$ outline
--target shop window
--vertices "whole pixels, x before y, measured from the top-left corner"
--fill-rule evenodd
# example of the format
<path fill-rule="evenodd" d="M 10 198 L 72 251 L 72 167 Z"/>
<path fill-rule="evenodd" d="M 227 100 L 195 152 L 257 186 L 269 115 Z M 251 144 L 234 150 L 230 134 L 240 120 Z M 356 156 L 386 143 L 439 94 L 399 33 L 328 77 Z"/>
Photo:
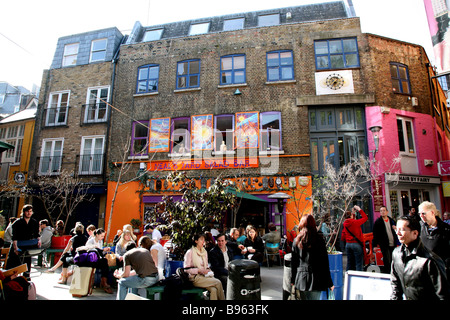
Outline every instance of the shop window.
<path fill-rule="evenodd" d="M 260 112 L 260 151 L 277 151 L 281 150 L 281 112 Z"/>
<path fill-rule="evenodd" d="M 218 115 L 214 117 L 215 125 L 215 152 L 225 152 L 234 150 L 234 115 Z"/>
<path fill-rule="evenodd" d="M 171 121 L 171 154 L 182 154 L 190 152 L 190 118 L 172 118 Z"/>

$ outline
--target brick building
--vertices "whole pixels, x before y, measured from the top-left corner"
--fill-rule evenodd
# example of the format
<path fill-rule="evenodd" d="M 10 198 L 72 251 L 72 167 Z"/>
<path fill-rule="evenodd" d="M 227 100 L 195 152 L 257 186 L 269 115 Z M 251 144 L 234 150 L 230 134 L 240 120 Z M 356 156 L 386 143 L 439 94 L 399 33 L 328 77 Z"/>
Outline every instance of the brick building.
<path fill-rule="evenodd" d="M 44 70 L 36 119 L 30 171 L 34 179 L 44 176 L 57 176 L 65 170 L 82 179 L 83 183 L 90 185 L 89 191 L 93 196 L 93 202 L 81 203 L 76 213 L 68 222 L 73 228 L 75 221 L 82 221 L 85 226 L 91 223 L 97 226 L 105 210 L 106 194 L 106 153 L 110 116 L 110 108 L 114 79 L 115 57 L 123 36 L 115 27 L 96 31 L 62 37 L 58 41 L 50 70 Z M 43 211 L 39 202 L 34 203 L 36 215 L 42 215 Z"/>

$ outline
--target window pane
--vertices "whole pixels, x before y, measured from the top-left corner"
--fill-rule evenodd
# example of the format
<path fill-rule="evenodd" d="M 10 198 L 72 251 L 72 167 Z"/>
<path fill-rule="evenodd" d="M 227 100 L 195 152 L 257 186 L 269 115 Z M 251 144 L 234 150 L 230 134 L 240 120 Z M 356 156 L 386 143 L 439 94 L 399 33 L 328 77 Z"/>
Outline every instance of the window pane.
<path fill-rule="evenodd" d="M 275 81 L 279 80 L 279 73 L 278 69 L 269 69 L 268 72 L 268 80 L 271 81 Z"/>
<path fill-rule="evenodd" d="M 234 83 L 244 83 L 245 81 L 245 75 L 244 71 L 237 71 L 236 73 L 235 71 L 234 79 Z"/>
<path fill-rule="evenodd" d="M 200 61 L 190 61 L 189 64 L 189 72 L 190 74 L 194 74 L 199 73 L 200 67 Z"/>
<path fill-rule="evenodd" d="M 71 55 L 76 54 L 78 53 L 78 49 L 79 45 L 78 43 L 74 44 L 65 45 L 64 51 L 64 55 Z"/>
<path fill-rule="evenodd" d="M 142 81 L 138 83 L 138 92 L 146 92 L 147 90 L 147 83 L 146 81 Z"/>
<path fill-rule="evenodd" d="M 232 58 L 230 57 L 225 57 L 227 58 L 222 58 L 221 60 L 222 66 L 222 70 L 231 70 L 232 68 Z"/>
<path fill-rule="evenodd" d="M 322 57 L 317 57 L 317 68 L 321 69 L 324 68 L 329 68 L 329 63 L 328 56 L 320 56 Z"/>
<path fill-rule="evenodd" d="M 287 67 L 289 68 L 282 68 L 282 72 L 281 70 L 282 75 L 282 79 L 293 79 L 293 71 L 291 67 Z"/>
<path fill-rule="evenodd" d="M 143 138 L 147 137 L 148 133 L 148 129 L 142 125 L 140 124 L 136 124 L 135 127 L 135 131 L 134 136 L 137 138 L 143 137 Z"/>
<path fill-rule="evenodd" d="M 280 23 L 279 14 L 274 14 L 270 15 L 263 15 L 258 17 L 258 26 L 262 27 L 263 26 L 268 26 L 277 25 Z"/>
<path fill-rule="evenodd" d="M 310 114 L 310 126 L 315 127 L 316 125 L 316 113 L 315 111 L 311 111 Z"/>
<path fill-rule="evenodd" d="M 330 40 L 329 42 L 329 46 L 330 54 L 337 53 L 343 53 L 342 46 L 341 40 Z"/>
<path fill-rule="evenodd" d="M 148 79 L 148 68 L 142 68 L 139 70 L 138 79 L 139 80 L 143 80 Z"/>
<path fill-rule="evenodd" d="M 278 53 L 269 53 L 267 56 L 267 64 L 269 67 L 274 66 L 278 66 L 279 64 L 279 57 Z"/>
<path fill-rule="evenodd" d="M 315 53 L 318 54 L 328 54 L 328 45 L 327 41 L 318 41 L 316 42 L 315 43 Z"/>
<path fill-rule="evenodd" d="M 343 40 L 344 50 L 346 52 L 353 52 L 357 51 L 357 47 L 356 40 L 354 39 L 345 39 Z"/>
<path fill-rule="evenodd" d="M 106 51 L 100 51 L 96 52 L 92 52 L 91 60 L 94 61 L 106 60 L 105 59 L 106 55 Z"/>
<path fill-rule="evenodd" d="M 226 31 L 230 31 L 234 30 L 243 29 L 244 25 L 244 18 L 239 18 L 241 19 L 235 19 L 225 20 L 223 30 Z"/>
<path fill-rule="evenodd" d="M 401 81 L 402 89 L 401 93 L 402 92 L 403 93 L 407 93 L 407 94 L 409 93 L 409 89 L 408 82 L 406 81 Z"/>
<path fill-rule="evenodd" d="M 334 56 L 330 56 L 331 64 L 331 68 L 342 68 L 344 67 L 344 63 L 343 56 L 341 55 L 332 55 Z"/>
<path fill-rule="evenodd" d="M 197 75 L 193 75 L 195 76 L 190 76 L 189 79 L 189 85 L 190 87 L 194 87 L 199 85 L 199 76 Z"/>
<path fill-rule="evenodd" d="M 151 30 L 146 32 L 143 39 L 144 42 L 149 41 L 159 40 L 161 37 L 163 30 L 164 29 L 160 29 L 156 30 Z"/>
<path fill-rule="evenodd" d="M 405 121 L 407 133 L 408 145 L 409 149 L 409 153 L 415 153 L 415 149 L 413 137 L 412 127 L 412 123 L 409 121 Z"/>
<path fill-rule="evenodd" d="M 106 39 L 102 39 L 102 40 L 93 41 L 92 46 L 92 50 L 95 51 L 106 50 L 107 41 Z"/>
<path fill-rule="evenodd" d="M 398 69 L 399 71 L 399 75 L 401 79 L 407 79 L 407 75 L 406 68 L 404 67 L 400 67 L 399 65 Z"/>
<path fill-rule="evenodd" d="M 396 65 L 391 64 L 390 69 L 391 77 L 396 78 L 398 78 L 397 67 Z"/>
<path fill-rule="evenodd" d="M 209 22 L 207 23 L 194 24 L 190 26 L 190 30 L 189 35 L 195 35 L 207 33 L 209 30 Z"/>
<path fill-rule="evenodd" d="M 281 65 L 291 65 L 293 64 L 292 53 L 293 52 L 281 52 L 280 55 Z"/>
<path fill-rule="evenodd" d="M 178 66 L 177 71 L 178 75 L 186 75 L 188 72 L 188 63 L 186 62 L 182 63 L 179 63 Z"/>
<path fill-rule="evenodd" d="M 394 93 L 395 92 L 400 92 L 398 93 L 402 92 L 400 86 L 400 84 L 398 80 L 392 79 L 392 84 Z"/>
<path fill-rule="evenodd" d="M 403 123 L 401 119 L 397 119 L 398 134 L 399 146 L 399 150 L 404 152 L 405 150 L 405 144 L 403 130 Z"/>
<path fill-rule="evenodd" d="M 345 57 L 346 61 L 346 65 L 347 67 L 351 66 L 355 66 L 358 65 L 358 56 L 355 54 L 346 54 Z"/>
<path fill-rule="evenodd" d="M 159 66 L 153 66 L 155 67 L 150 67 L 149 72 L 149 79 L 155 79 L 159 77 Z"/>
<path fill-rule="evenodd" d="M 312 169 L 313 171 L 317 171 L 319 170 L 318 157 L 318 146 L 317 141 L 312 141 L 311 144 L 311 149 L 312 149 L 311 153 Z"/>
<path fill-rule="evenodd" d="M 226 84 L 231 83 L 232 79 L 231 81 L 231 74 L 232 76 L 231 72 L 222 72 L 221 76 L 222 82 L 222 83 Z"/>
<path fill-rule="evenodd" d="M 241 69 L 245 68 L 245 57 L 243 56 L 236 56 L 238 57 L 234 57 L 234 69 Z"/>

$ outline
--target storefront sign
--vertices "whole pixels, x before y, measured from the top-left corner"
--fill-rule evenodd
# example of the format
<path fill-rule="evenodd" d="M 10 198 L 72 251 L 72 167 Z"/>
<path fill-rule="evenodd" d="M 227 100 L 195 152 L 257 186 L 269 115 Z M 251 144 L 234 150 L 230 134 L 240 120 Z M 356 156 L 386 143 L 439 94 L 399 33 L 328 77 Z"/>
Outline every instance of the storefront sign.
<path fill-rule="evenodd" d="M 147 169 L 150 171 L 162 171 L 185 170 L 194 170 L 217 169 L 247 168 L 258 168 L 258 158 L 244 158 L 242 159 L 232 159 L 234 160 L 218 159 L 193 160 L 189 159 L 188 160 L 166 161 L 157 161 L 151 162 L 147 164 Z"/>
<path fill-rule="evenodd" d="M 377 178 L 372 181 L 372 190 L 373 194 L 374 210 L 375 212 L 379 212 L 381 207 L 384 206 L 383 196 L 382 189 L 382 180 L 381 178 Z"/>
<path fill-rule="evenodd" d="M 443 196 L 446 197 L 450 197 L 450 181 L 446 181 L 448 182 L 442 182 Z"/>
<path fill-rule="evenodd" d="M 411 183 L 432 184 L 440 184 L 441 182 L 439 177 L 422 176 L 414 175 L 405 175 L 401 174 L 397 175 L 386 173 L 386 181 L 388 182 L 407 183 Z"/>

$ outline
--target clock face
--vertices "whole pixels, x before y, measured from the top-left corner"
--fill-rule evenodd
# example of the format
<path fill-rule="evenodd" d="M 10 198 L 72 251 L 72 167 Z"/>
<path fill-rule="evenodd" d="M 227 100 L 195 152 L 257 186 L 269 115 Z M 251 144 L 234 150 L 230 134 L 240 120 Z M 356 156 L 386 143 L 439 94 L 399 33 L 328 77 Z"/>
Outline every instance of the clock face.
<path fill-rule="evenodd" d="M 338 90 L 343 87 L 344 83 L 344 79 L 340 74 L 332 73 L 334 74 L 330 74 L 326 79 L 326 83 L 327 87 L 333 90 Z"/>

